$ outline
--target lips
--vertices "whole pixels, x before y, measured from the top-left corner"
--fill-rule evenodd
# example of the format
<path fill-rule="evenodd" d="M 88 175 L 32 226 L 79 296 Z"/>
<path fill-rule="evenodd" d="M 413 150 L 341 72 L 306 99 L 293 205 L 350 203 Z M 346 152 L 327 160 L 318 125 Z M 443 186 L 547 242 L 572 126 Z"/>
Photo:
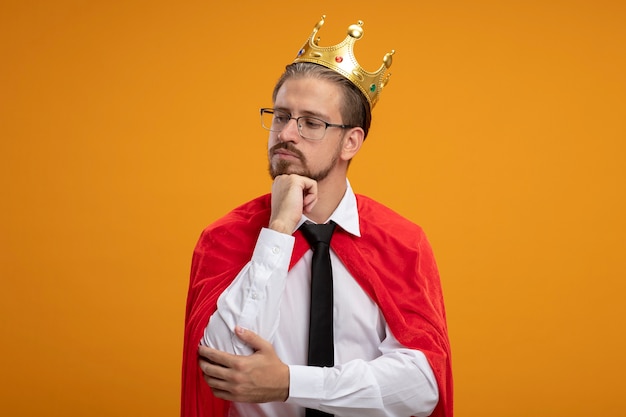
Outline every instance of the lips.
<path fill-rule="evenodd" d="M 304 160 L 304 155 L 290 143 L 285 142 L 283 143 L 279 143 L 270 149 L 270 154 L 273 158 L 275 156 L 281 159 L 293 159 Z"/>
<path fill-rule="evenodd" d="M 280 158 L 289 158 L 300 159 L 299 155 L 290 151 L 283 149 L 279 149 L 272 152 L 272 156 L 277 156 Z"/>

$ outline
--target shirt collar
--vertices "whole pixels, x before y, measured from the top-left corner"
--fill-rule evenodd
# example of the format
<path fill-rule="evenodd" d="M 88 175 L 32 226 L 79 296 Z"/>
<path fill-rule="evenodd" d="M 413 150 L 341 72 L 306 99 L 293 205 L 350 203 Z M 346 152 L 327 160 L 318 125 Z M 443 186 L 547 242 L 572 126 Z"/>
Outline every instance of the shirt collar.
<path fill-rule="evenodd" d="M 359 237 L 361 236 L 360 231 L 358 210 L 356 198 L 348 179 L 346 179 L 347 188 L 345 193 L 336 209 L 327 220 L 327 222 L 332 220 L 343 229 L 347 232 Z M 305 222 L 315 223 L 303 214 L 296 228 L 296 230 Z"/>

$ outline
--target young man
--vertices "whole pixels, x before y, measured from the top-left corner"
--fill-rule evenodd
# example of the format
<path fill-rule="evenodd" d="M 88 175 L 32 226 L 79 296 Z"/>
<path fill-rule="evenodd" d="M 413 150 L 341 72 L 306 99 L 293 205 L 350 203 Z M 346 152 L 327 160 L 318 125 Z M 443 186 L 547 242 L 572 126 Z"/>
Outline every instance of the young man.
<path fill-rule="evenodd" d="M 318 48 L 314 37 L 325 20 L 321 19 L 303 50 L 278 81 L 273 94 L 274 108 L 261 110 L 263 126 L 270 130 L 268 145 L 269 171 L 274 180 L 271 194 L 262 196 L 234 210 L 204 230 L 194 253 L 186 320 L 182 404 L 182 416 L 302 416 L 306 415 L 367 416 L 452 416 L 452 383 L 449 346 L 441 286 L 432 251 L 421 228 L 369 198 L 354 194 L 346 177 L 349 163 L 359 150 L 368 133 L 372 108 L 387 80 L 383 74 L 392 62 L 388 53 L 380 70 L 369 79 L 344 72 L 343 62 L 353 60 L 352 44 L 361 37 L 360 25 L 351 25 L 346 40 L 333 48 Z M 300 226 L 304 224 L 334 224 L 330 246 L 332 328 L 330 365 L 309 365 L 309 329 L 317 324 L 310 314 L 317 301 L 311 301 L 311 264 L 317 262 Z"/>

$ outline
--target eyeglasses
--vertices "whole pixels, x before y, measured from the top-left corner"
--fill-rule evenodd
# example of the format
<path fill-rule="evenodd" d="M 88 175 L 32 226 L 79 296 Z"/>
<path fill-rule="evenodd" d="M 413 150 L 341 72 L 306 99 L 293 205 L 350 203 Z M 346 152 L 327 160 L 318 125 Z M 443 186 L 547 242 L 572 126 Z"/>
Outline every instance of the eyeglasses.
<path fill-rule="evenodd" d="M 335 127 L 345 129 L 355 127 L 355 126 L 340 124 L 332 124 L 318 118 L 310 116 L 293 117 L 288 113 L 283 111 L 270 108 L 260 108 L 261 125 L 266 129 L 273 132 L 281 132 L 293 118 L 296 122 L 299 134 L 302 138 L 310 140 L 322 140 L 325 134 L 327 127 Z"/>

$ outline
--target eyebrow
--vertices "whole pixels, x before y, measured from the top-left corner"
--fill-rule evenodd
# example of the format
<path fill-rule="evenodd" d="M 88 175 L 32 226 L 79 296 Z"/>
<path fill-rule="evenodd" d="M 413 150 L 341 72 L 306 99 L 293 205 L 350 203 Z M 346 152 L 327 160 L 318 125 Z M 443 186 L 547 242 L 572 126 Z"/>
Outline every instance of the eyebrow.
<path fill-rule="evenodd" d="M 317 112 L 311 111 L 306 111 L 306 110 L 302 112 L 301 116 L 310 116 L 318 118 L 325 121 L 329 119 L 328 115 Z M 293 116 L 292 112 L 287 108 L 283 107 L 274 107 L 275 110 L 284 112 L 289 114 Z"/>

